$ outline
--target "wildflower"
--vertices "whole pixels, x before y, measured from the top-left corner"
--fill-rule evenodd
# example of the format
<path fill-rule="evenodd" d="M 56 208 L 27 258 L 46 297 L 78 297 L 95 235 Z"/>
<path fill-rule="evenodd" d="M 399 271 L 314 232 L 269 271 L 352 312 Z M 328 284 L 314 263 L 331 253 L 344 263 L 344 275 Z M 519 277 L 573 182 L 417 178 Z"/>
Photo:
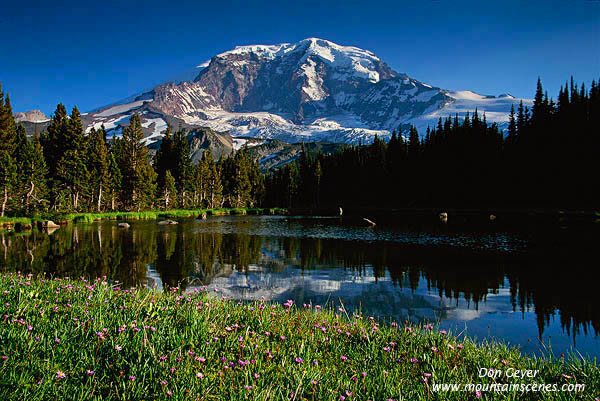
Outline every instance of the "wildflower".
<path fill-rule="evenodd" d="M 412 364 L 418 363 L 420 361 L 416 358 L 411 358 L 410 361 Z"/>
<path fill-rule="evenodd" d="M 60 343 L 60 339 L 59 338 L 55 338 L 55 340 L 54 340 L 56 344 Z"/>
<path fill-rule="evenodd" d="M 441 333 L 442 335 L 446 335 L 447 333 L 447 331 L 446 330 L 442 330 Z"/>
<path fill-rule="evenodd" d="M 251 390 L 252 388 L 252 386 L 250 385 L 246 385 L 243 387 L 247 390 Z"/>
<path fill-rule="evenodd" d="M 95 372 L 92 370 L 87 370 L 87 373 L 89 376 L 93 376 Z"/>
<path fill-rule="evenodd" d="M 122 350 L 122 347 L 118 345 L 115 345 L 114 349 L 118 352 Z"/>
<path fill-rule="evenodd" d="M 362 377 L 366 377 L 367 375 L 367 373 L 365 372 L 363 372 L 361 373 Z"/>
<path fill-rule="evenodd" d="M 386 352 L 388 352 L 392 349 L 389 347 L 385 347 L 382 349 Z"/>
<path fill-rule="evenodd" d="M 301 364 L 303 362 L 302 358 L 298 357 L 296 359 L 295 357 L 295 362 L 299 364 Z"/>
<path fill-rule="evenodd" d="M 169 396 L 172 396 L 173 394 L 170 390 L 165 393 Z"/>
<path fill-rule="evenodd" d="M 435 347 L 431 347 L 432 352 L 438 352 L 438 349 Z"/>
<path fill-rule="evenodd" d="M 286 336 L 282 335 L 281 337 L 280 335 L 280 339 L 283 341 L 286 340 Z"/>
<path fill-rule="evenodd" d="M 456 346 L 460 349 L 463 349 L 465 347 L 461 344 L 460 344 Z"/>
<path fill-rule="evenodd" d="M 133 381 L 131 382 L 135 381 L 136 377 L 137 376 L 134 376 L 130 375 L 129 377 L 130 381 Z"/>
<path fill-rule="evenodd" d="M 507 365 L 509 365 L 509 362 L 505 360 L 500 361 L 506 366 Z"/>
<path fill-rule="evenodd" d="M 344 401 L 345 399 L 345 398 L 342 394 L 340 397 L 340 401 Z"/>
<path fill-rule="evenodd" d="M 353 377 L 350 379 L 354 382 L 357 382 L 359 380 L 355 377 Z"/>
<path fill-rule="evenodd" d="M 201 379 L 205 376 L 200 372 L 198 372 L 197 374 L 196 372 L 196 377 L 200 379 Z"/>
<path fill-rule="evenodd" d="M 568 379 L 572 379 L 572 376 L 564 374 L 560 374 L 565 378 Z"/>
<path fill-rule="evenodd" d="M 478 399 L 482 398 L 482 394 L 481 391 L 477 390 L 476 392 L 476 396 Z"/>
<path fill-rule="evenodd" d="M 260 375 L 256 373 L 254 375 L 255 380 L 256 379 L 260 378 Z"/>
<path fill-rule="evenodd" d="M 30 331 L 32 331 L 33 328 L 30 324 L 28 327 L 27 325 L 27 330 Z"/>
<path fill-rule="evenodd" d="M 311 383 L 313 385 L 317 385 L 318 383 L 318 381 L 314 380 L 312 380 Z"/>
<path fill-rule="evenodd" d="M 61 370 L 57 371 L 56 376 L 57 379 L 62 379 L 66 377 L 65 372 L 64 374 Z"/>
<path fill-rule="evenodd" d="M 342 355 L 341 358 L 341 360 L 345 361 L 349 359 L 344 355 Z"/>
<path fill-rule="evenodd" d="M 159 383 L 163 386 L 164 386 L 168 383 L 167 382 L 163 380 Z"/>

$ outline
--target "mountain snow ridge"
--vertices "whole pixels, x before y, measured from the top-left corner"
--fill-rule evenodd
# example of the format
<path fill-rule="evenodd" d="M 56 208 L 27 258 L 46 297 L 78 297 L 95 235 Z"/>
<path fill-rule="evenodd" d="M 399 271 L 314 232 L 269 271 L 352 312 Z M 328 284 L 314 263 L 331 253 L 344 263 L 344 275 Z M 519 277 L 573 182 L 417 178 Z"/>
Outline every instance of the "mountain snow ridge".
<path fill-rule="evenodd" d="M 427 126 L 434 127 L 438 119 L 474 111 L 485 112 L 488 123 L 506 124 L 511 106 L 517 106 L 521 99 L 525 105 L 531 106 L 532 100 L 516 98 L 506 93 L 497 97 L 480 95 L 471 91 L 451 91 L 432 86 L 393 70 L 372 52 L 353 46 L 343 46 L 320 38 L 308 38 L 298 42 L 269 45 L 245 45 L 226 51 L 164 83 L 142 93 L 93 111 L 84 116 L 87 131 L 104 125 L 109 134 L 119 135 L 133 113 L 140 113 L 147 144 L 151 144 L 160 139 L 167 124 L 183 123 L 186 128 L 205 127 L 237 137 L 249 137 L 281 140 L 287 142 L 313 142 L 370 143 L 375 135 L 388 138 L 391 131 L 401 126 L 404 131 L 413 124 L 423 136 Z"/>

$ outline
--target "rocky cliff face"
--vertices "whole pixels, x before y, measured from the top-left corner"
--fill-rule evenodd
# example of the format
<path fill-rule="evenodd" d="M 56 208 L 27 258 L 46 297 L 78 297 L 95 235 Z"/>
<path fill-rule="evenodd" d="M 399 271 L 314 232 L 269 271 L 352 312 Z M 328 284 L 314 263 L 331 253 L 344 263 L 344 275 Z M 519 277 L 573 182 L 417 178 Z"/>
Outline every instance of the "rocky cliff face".
<path fill-rule="evenodd" d="M 457 114 L 461 117 L 477 108 L 480 113 L 485 112 L 488 123 L 506 124 L 511 106 L 522 101 L 530 107 L 532 100 L 515 98 L 509 95 L 485 96 L 469 91 L 450 91 L 434 87 L 393 70 L 372 52 L 351 46 L 342 46 L 322 39 L 310 38 L 291 44 L 242 46 L 217 55 L 178 78 L 147 91 L 82 115 L 87 131 L 104 125 L 109 137 L 120 135 L 134 113 L 140 114 L 146 144 L 151 148 L 158 146 L 167 125 L 182 126 L 192 133 L 189 139 L 199 156 L 208 147 L 218 156 L 230 153 L 251 137 L 256 141 L 247 144 L 261 147 L 266 140 L 276 140 L 288 143 L 314 142 L 331 143 L 370 143 L 376 135 L 387 138 L 392 130 L 401 127 L 405 131 L 414 124 L 423 136 L 427 126 L 434 126 L 439 118 Z M 26 129 L 31 133 L 36 125 L 41 132 L 48 122 L 25 122 Z M 43 120 L 37 115 L 23 118 Z"/>
<path fill-rule="evenodd" d="M 31 111 L 15 113 L 14 118 L 17 123 L 23 122 L 42 123 L 50 120 L 44 113 L 39 110 L 31 110 Z"/>

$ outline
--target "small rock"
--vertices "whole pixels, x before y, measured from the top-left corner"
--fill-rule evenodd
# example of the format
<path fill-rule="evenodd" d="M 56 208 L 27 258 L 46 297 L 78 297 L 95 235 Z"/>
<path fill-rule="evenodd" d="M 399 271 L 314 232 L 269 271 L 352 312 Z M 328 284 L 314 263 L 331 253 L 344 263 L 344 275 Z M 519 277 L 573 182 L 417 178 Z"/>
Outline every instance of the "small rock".
<path fill-rule="evenodd" d="M 439 217 L 440 221 L 445 223 L 446 221 L 447 223 L 448 217 L 448 213 L 446 212 L 441 212 L 439 215 Z"/>
<path fill-rule="evenodd" d="M 159 222 L 158 221 L 158 225 L 169 225 L 178 224 L 178 222 L 171 220 L 164 220 Z"/>
<path fill-rule="evenodd" d="M 47 220 L 42 222 L 42 227 L 47 228 L 58 228 L 61 226 L 57 224 L 50 220 Z"/>
<path fill-rule="evenodd" d="M 118 222 L 118 227 L 121 228 L 127 229 L 131 227 L 130 226 L 128 223 L 124 222 L 120 222 L 119 224 Z"/>

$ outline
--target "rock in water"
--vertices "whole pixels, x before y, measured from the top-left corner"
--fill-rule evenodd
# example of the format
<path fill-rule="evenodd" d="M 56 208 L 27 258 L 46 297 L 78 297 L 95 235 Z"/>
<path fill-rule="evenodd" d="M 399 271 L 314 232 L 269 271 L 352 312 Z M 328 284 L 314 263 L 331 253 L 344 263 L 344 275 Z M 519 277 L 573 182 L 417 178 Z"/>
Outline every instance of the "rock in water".
<path fill-rule="evenodd" d="M 60 228 L 60 225 L 57 224 L 50 220 L 46 220 L 48 221 L 44 221 L 41 223 L 43 228 Z"/>
<path fill-rule="evenodd" d="M 166 220 L 158 222 L 158 225 L 171 225 L 178 224 L 178 222 L 171 220 Z"/>
<path fill-rule="evenodd" d="M 128 223 L 124 222 L 120 222 L 119 224 L 118 222 L 118 227 L 121 228 L 126 228 L 124 229 L 130 228 L 130 225 Z"/>

